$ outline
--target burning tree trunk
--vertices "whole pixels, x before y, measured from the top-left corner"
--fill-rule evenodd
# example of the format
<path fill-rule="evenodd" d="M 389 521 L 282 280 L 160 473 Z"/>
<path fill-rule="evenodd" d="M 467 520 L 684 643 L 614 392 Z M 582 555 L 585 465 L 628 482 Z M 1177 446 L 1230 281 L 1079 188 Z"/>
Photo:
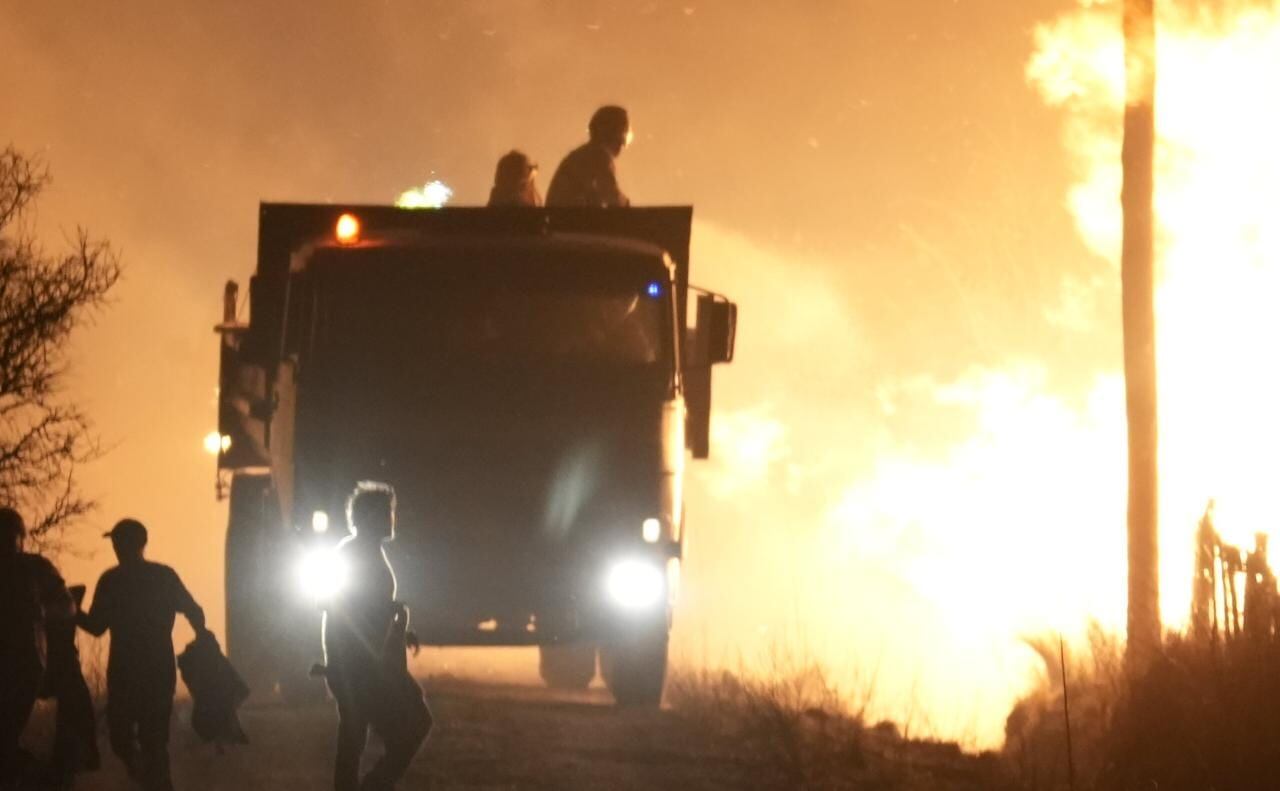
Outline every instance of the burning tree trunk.
<path fill-rule="evenodd" d="M 1160 648 L 1160 631 L 1157 526 L 1158 522 L 1156 357 L 1155 352 L 1154 266 L 1155 33 L 1154 0 L 1124 0 L 1124 28 L 1127 84 L 1122 157 L 1123 174 L 1122 207 L 1124 218 L 1122 264 L 1123 317 L 1129 464 L 1128 535 L 1129 574 L 1128 585 L 1128 662 L 1131 670 L 1141 671 Z"/>

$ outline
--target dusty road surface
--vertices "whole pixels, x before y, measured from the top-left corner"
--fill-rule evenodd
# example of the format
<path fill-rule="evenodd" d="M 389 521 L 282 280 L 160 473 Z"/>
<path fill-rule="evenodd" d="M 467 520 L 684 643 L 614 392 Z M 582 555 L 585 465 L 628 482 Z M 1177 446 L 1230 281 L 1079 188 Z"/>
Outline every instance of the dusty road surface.
<path fill-rule="evenodd" d="M 461 682 L 436 682 L 427 684 L 436 726 L 401 789 L 735 789 L 753 788 L 751 759 L 736 745 L 709 735 L 668 710 L 620 710 L 613 707 L 604 691 L 564 694 L 528 687 Z M 267 705 L 242 710 L 242 721 L 253 743 L 218 754 L 212 746 L 200 744 L 185 721 L 185 709 L 175 717 L 171 749 L 177 791 L 268 791 L 319 790 L 331 787 L 331 763 L 336 717 L 330 704 L 298 709 Z M 125 791 L 131 787 L 113 756 L 106 756 L 103 771 L 81 776 L 75 788 Z M 382 747 L 371 737 L 370 753 Z"/>

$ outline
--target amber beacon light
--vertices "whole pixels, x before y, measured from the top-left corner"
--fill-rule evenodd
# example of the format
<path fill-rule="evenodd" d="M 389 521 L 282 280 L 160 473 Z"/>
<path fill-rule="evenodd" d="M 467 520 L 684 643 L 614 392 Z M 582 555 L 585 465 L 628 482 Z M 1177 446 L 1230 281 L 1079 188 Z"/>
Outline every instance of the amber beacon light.
<path fill-rule="evenodd" d="M 360 223 L 357 217 L 350 213 L 343 213 L 338 219 L 335 226 L 335 236 L 338 242 L 342 244 L 353 244 L 359 241 L 359 237 L 361 228 Z"/>

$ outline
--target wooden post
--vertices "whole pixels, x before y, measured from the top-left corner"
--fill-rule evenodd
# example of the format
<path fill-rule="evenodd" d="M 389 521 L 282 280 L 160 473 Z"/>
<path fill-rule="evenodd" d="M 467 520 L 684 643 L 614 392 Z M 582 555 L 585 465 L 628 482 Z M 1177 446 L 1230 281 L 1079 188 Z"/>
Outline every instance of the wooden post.
<path fill-rule="evenodd" d="M 1141 673 L 1160 649 L 1161 630 L 1159 604 L 1158 543 L 1157 387 L 1156 376 L 1154 214 L 1155 98 L 1155 29 L 1154 0 L 1125 0 L 1123 20 L 1127 82 L 1122 161 L 1123 250 L 1121 267 L 1129 468 L 1128 511 L 1128 622 L 1127 663 L 1132 673 Z"/>

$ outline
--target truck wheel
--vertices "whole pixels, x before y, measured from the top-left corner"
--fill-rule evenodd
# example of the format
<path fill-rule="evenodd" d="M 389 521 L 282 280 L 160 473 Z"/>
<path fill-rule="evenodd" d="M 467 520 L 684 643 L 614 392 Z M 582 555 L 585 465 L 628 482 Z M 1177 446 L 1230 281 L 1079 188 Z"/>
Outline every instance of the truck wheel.
<path fill-rule="evenodd" d="M 261 603 L 271 600 L 266 589 L 263 565 L 272 552 L 268 541 L 270 481 L 269 477 L 236 475 L 232 483 L 229 507 L 229 521 L 225 552 L 226 642 L 229 659 L 245 681 L 255 699 L 264 700 L 274 691 L 276 672 L 269 619 Z"/>
<path fill-rule="evenodd" d="M 660 705 L 667 667 L 668 634 L 665 629 L 654 628 L 633 636 L 616 638 L 601 648 L 601 668 L 604 679 L 616 703 L 620 706 L 643 706 L 652 707 Z"/>
<path fill-rule="evenodd" d="M 539 669 L 541 677 L 549 688 L 567 690 L 585 690 L 596 675 L 596 649 L 593 644 L 585 643 L 559 645 L 543 645 L 539 647 Z"/>

